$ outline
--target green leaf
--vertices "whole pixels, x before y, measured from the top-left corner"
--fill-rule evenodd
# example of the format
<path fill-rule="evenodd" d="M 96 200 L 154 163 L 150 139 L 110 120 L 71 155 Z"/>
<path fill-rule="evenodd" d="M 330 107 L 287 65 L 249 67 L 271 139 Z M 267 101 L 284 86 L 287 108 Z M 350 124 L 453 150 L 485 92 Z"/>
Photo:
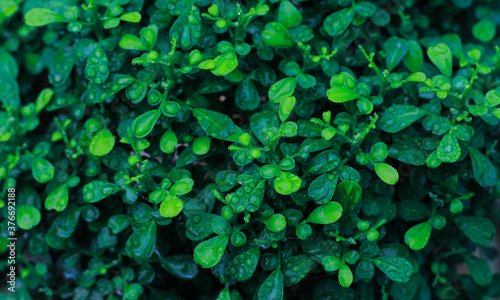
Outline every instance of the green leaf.
<path fill-rule="evenodd" d="M 154 45 L 155 45 L 158 34 L 158 26 L 155 24 L 150 24 L 150 25 L 141 29 L 140 33 L 140 37 L 142 41 L 146 44 L 149 50 L 153 49 Z"/>
<path fill-rule="evenodd" d="M 482 286 L 486 286 L 492 283 L 492 274 L 490 269 L 488 263 L 484 260 L 472 255 L 467 254 L 464 255 L 466 264 L 472 278 L 478 285 Z"/>
<path fill-rule="evenodd" d="M 474 177 L 479 184 L 483 187 L 490 187 L 495 185 L 497 181 L 497 171 L 495 167 L 488 158 L 488 157 L 483 154 L 478 150 L 472 147 L 467 146 L 471 158 Z"/>
<path fill-rule="evenodd" d="M 327 96 L 329 100 L 335 103 L 342 103 L 354 100 L 360 98 L 361 96 L 355 91 L 346 87 L 331 87 L 327 92 Z"/>
<path fill-rule="evenodd" d="M 33 176 L 37 182 L 41 183 L 45 183 L 53 179 L 54 177 L 55 171 L 54 167 L 50 162 L 43 158 L 36 158 L 33 163 L 32 168 L 32 172 Z"/>
<path fill-rule="evenodd" d="M 293 97 L 287 97 L 281 98 L 280 104 L 279 107 L 279 117 L 282 123 L 283 123 L 287 120 L 293 109 L 295 105 L 296 101 L 295 97 L 291 96 Z"/>
<path fill-rule="evenodd" d="M 423 222 L 412 227 L 406 232 L 404 237 L 405 239 L 405 243 L 413 250 L 417 251 L 423 249 L 427 244 L 429 240 L 432 226 L 429 222 Z"/>
<path fill-rule="evenodd" d="M 389 71 L 395 68 L 403 59 L 409 51 L 409 45 L 407 41 L 403 39 L 396 37 L 391 37 L 385 42 L 384 46 L 384 50 L 386 54 L 386 65 Z"/>
<path fill-rule="evenodd" d="M 208 240 L 201 243 L 197 245 L 194 251 L 194 261 L 198 264 L 203 268 L 210 268 L 216 265 L 221 259 L 230 238 L 226 235 L 220 235 Z"/>
<path fill-rule="evenodd" d="M 289 32 L 285 26 L 277 22 L 271 22 L 265 25 L 265 29 L 261 34 L 263 42 L 271 47 L 280 48 L 287 48 L 292 47 L 295 45 L 294 41 Z"/>
<path fill-rule="evenodd" d="M 126 286 L 124 290 L 124 297 L 122 298 L 127 299 L 134 300 L 139 299 L 142 294 L 143 294 L 144 290 L 141 284 L 137 283 L 131 283 Z"/>
<path fill-rule="evenodd" d="M 326 271 L 329 272 L 333 272 L 338 270 L 343 264 L 342 260 L 338 257 L 333 255 L 326 255 L 328 256 L 324 256 L 321 260 L 321 263 Z"/>
<path fill-rule="evenodd" d="M 90 152 L 94 155 L 99 156 L 103 156 L 109 153 L 113 148 L 115 144 L 115 139 L 111 132 L 107 129 L 103 129 L 99 131 L 98 131 L 96 135 L 94 136 L 90 145 Z"/>
<path fill-rule="evenodd" d="M 496 34 L 496 26 L 494 22 L 488 18 L 483 18 L 473 26 L 472 31 L 475 38 L 482 42 L 486 43 L 492 41 Z"/>
<path fill-rule="evenodd" d="M 336 151 L 331 150 L 327 150 L 322 152 L 314 157 L 311 162 L 309 168 L 307 168 L 307 174 L 320 174 L 326 172 L 332 171 L 337 168 L 340 164 L 341 160 L 340 154 Z"/>
<path fill-rule="evenodd" d="M 119 46 L 124 49 L 129 50 L 148 50 L 148 45 L 143 41 L 139 38 L 131 34 L 125 34 L 121 39 L 119 43 Z"/>
<path fill-rule="evenodd" d="M 494 107 L 500 104 L 500 94 L 499 92 L 495 90 L 490 90 L 492 91 L 488 91 L 484 98 L 484 100 L 482 104 L 482 106 L 489 107 Z"/>
<path fill-rule="evenodd" d="M 398 182 L 399 178 L 399 174 L 397 170 L 393 167 L 385 163 L 377 163 L 374 168 L 376 173 L 380 179 L 386 183 L 391 185 L 395 185 Z"/>
<path fill-rule="evenodd" d="M 101 84 L 105 82 L 108 77 L 109 73 L 109 66 L 108 59 L 105 52 L 99 48 L 96 48 L 87 59 L 87 63 L 85 69 L 85 73 L 88 79 L 92 81 L 95 84 Z"/>
<path fill-rule="evenodd" d="M 212 214 L 204 213 L 199 214 L 195 214 L 189 217 L 187 221 L 186 228 L 186 234 L 189 239 L 193 241 L 200 241 L 206 238 L 211 235 L 214 231 L 212 226 L 218 218 L 220 223 L 222 217 Z"/>
<path fill-rule="evenodd" d="M 52 222 L 49 232 L 52 232 L 55 237 L 62 239 L 67 239 L 71 237 L 75 230 L 79 220 L 81 213 L 81 209 L 75 207 L 71 207 L 73 208 L 69 208 L 61 214 L 54 220 Z"/>
<path fill-rule="evenodd" d="M 274 182 L 274 188 L 279 194 L 284 195 L 289 195 L 299 190 L 300 187 L 302 182 L 301 178 L 294 174 L 287 172 L 281 172 L 276 178 Z"/>
<path fill-rule="evenodd" d="M 495 235 L 496 231 L 495 227 L 492 221 L 488 219 L 483 217 L 471 216 L 460 216 L 455 219 L 456 224 L 467 237 L 480 246 L 488 246 L 492 241 Z"/>
<path fill-rule="evenodd" d="M 52 98 L 54 92 L 53 90 L 49 88 L 45 88 L 45 89 L 41 91 L 37 98 L 35 105 L 35 112 L 38 113 L 45 107 L 46 107 Z"/>
<path fill-rule="evenodd" d="M 191 48 L 196 45 L 201 35 L 201 21 L 200 14 L 199 10 L 196 5 L 191 5 L 190 9 L 187 9 L 181 14 L 170 28 L 169 37 L 170 35 L 170 40 L 175 39 L 181 47 L 181 49 L 186 50 Z"/>
<path fill-rule="evenodd" d="M 25 16 L 25 21 L 27 25 L 32 26 L 42 26 L 58 22 L 67 22 L 66 18 L 63 17 L 48 9 L 42 8 L 33 8 L 27 12 Z"/>
<path fill-rule="evenodd" d="M 184 206 L 182 201 L 176 196 L 174 196 L 168 195 L 162 202 L 159 209 L 160 213 L 160 215 L 166 218 L 173 218 L 177 216 L 182 210 Z"/>
<path fill-rule="evenodd" d="M 363 1 L 363 2 L 356 3 L 354 6 L 354 8 L 357 14 L 364 17 L 368 17 L 372 16 L 375 12 L 377 8 L 377 6 L 376 5 L 367 1 Z"/>
<path fill-rule="evenodd" d="M 240 83 L 236 91 L 235 96 L 235 102 L 238 107 L 243 110 L 255 110 L 259 106 L 260 102 L 260 97 L 258 92 L 254 84 L 253 80 L 247 77 Z"/>
<path fill-rule="evenodd" d="M 174 132 L 170 130 L 167 130 L 162 136 L 160 140 L 160 144 L 159 144 L 161 151 L 165 152 L 166 153 L 173 153 L 178 143 L 178 140 Z"/>
<path fill-rule="evenodd" d="M 451 128 L 451 132 L 456 138 L 461 140 L 463 141 L 467 141 L 471 140 L 475 133 L 475 131 L 473 127 L 469 125 L 456 125 Z"/>
<path fill-rule="evenodd" d="M 193 143 L 193 152 L 197 155 L 203 155 L 207 154 L 210 150 L 211 138 L 209 137 L 199 137 L 195 139 Z"/>
<path fill-rule="evenodd" d="M 89 92 L 87 96 L 88 100 L 94 103 L 99 103 L 103 102 L 110 97 L 131 84 L 136 81 L 132 76 L 121 74 L 110 74 L 105 84 L 97 85 L 91 82 L 88 88 Z"/>
<path fill-rule="evenodd" d="M 284 216 L 281 214 L 274 214 L 274 215 L 270 217 L 267 221 L 266 228 L 273 232 L 277 232 L 281 231 L 286 228 L 287 222 L 285 216 Z"/>
<path fill-rule="evenodd" d="M 353 280 L 353 274 L 351 270 L 348 265 L 345 264 L 341 266 L 339 270 L 339 282 L 341 286 L 345 288 L 349 287 L 352 284 Z"/>
<path fill-rule="evenodd" d="M 140 262 L 147 261 L 152 255 L 155 249 L 156 241 L 157 226 L 155 221 L 151 221 L 141 225 L 141 226 L 136 229 L 128 239 L 125 246 L 125 251 L 128 256 Z"/>
<path fill-rule="evenodd" d="M 113 234 L 117 234 L 128 228 L 132 222 L 132 218 L 128 215 L 113 215 L 108 221 L 107 225 L 111 230 Z"/>
<path fill-rule="evenodd" d="M 285 258 L 282 263 L 283 268 L 284 282 L 284 287 L 292 286 L 298 283 L 315 267 L 316 263 L 310 258 L 305 255 L 296 255 L 298 256 L 293 256 Z"/>
<path fill-rule="evenodd" d="M 233 52 L 228 52 L 217 56 L 214 60 L 215 66 L 211 70 L 211 71 L 214 75 L 221 76 L 225 76 L 232 72 L 234 70 L 235 70 L 238 65 L 238 60 L 236 54 Z"/>
<path fill-rule="evenodd" d="M 229 292 L 229 288 L 227 287 L 225 287 L 219 294 L 216 300 L 231 300 L 231 296 Z"/>
<path fill-rule="evenodd" d="M 92 181 L 84 186 L 83 191 L 83 197 L 85 201 L 89 203 L 93 203 L 98 202 L 116 193 L 122 189 L 116 184 L 104 181 Z"/>
<path fill-rule="evenodd" d="M 180 195 L 184 195 L 188 193 L 192 190 L 194 183 L 193 179 L 187 178 L 183 178 L 175 183 L 170 189 L 170 193 L 171 193 L 178 196 Z"/>
<path fill-rule="evenodd" d="M 106 29 L 116 28 L 120 23 L 120 18 L 109 18 L 103 22 L 103 28 Z"/>
<path fill-rule="evenodd" d="M 358 264 L 356 268 L 356 278 L 365 282 L 369 282 L 372 280 L 374 273 L 374 267 L 371 261 L 363 259 L 358 263 Z"/>
<path fill-rule="evenodd" d="M 166 256 L 159 260 L 159 263 L 161 267 L 171 274 L 180 279 L 187 280 L 193 279 L 197 275 L 199 271 L 199 267 L 194 261 L 192 255 L 175 255 L 171 256 Z"/>
<path fill-rule="evenodd" d="M 296 79 L 292 77 L 288 77 L 280 80 L 273 84 L 269 90 L 268 94 L 270 101 L 277 103 L 280 103 L 282 99 L 287 98 L 292 96 L 294 92 L 296 87 L 297 81 Z"/>
<path fill-rule="evenodd" d="M 19 227 L 20 228 L 24 230 L 29 230 L 36 226 L 40 223 L 41 219 L 41 213 L 36 207 L 25 205 L 18 207 L 16 212 L 17 216 L 17 223 Z"/>
<path fill-rule="evenodd" d="M 406 79 L 406 81 L 411 82 L 425 82 L 427 78 L 425 74 L 426 73 L 420 72 L 415 72 L 417 73 L 410 74 Z"/>
<path fill-rule="evenodd" d="M 343 181 L 338 185 L 336 189 L 334 198 L 335 202 L 337 202 L 342 206 L 344 214 L 347 214 L 353 210 L 360 201 L 362 197 L 362 188 L 358 183 L 350 181 Z"/>
<path fill-rule="evenodd" d="M 12 55 L 6 51 L 0 49 L 0 100 L 5 106 L 9 107 L 15 111 L 19 110 L 21 104 L 19 90 L 19 86 L 16 80 L 19 71 L 18 66 L 16 61 Z"/>
<path fill-rule="evenodd" d="M 444 136 L 439 145 L 437 151 L 437 155 L 440 160 L 444 162 L 451 163 L 457 161 L 461 154 L 461 149 L 457 139 L 450 132 Z"/>
<path fill-rule="evenodd" d="M 200 108 L 192 109 L 193 115 L 197 118 L 198 122 L 203 129 L 208 135 L 218 139 L 235 142 L 239 142 L 239 138 L 244 132 L 237 126 L 234 123 L 229 117 L 220 113 Z"/>
<path fill-rule="evenodd" d="M 427 53 L 430 59 L 436 67 L 440 70 L 442 74 L 450 78 L 452 74 L 452 55 L 451 51 L 447 45 L 441 43 L 435 46 L 429 47 Z"/>
<path fill-rule="evenodd" d="M 325 204 L 329 202 L 333 198 L 335 191 L 337 187 L 338 175 L 328 174 L 329 173 L 324 173 L 312 181 L 308 188 L 308 194 L 310 198 L 318 204 Z"/>
<path fill-rule="evenodd" d="M 279 7 L 278 12 L 278 22 L 285 26 L 287 28 L 292 28 L 297 26 L 301 24 L 302 22 L 302 16 L 300 12 L 290 1 L 286 0 L 282 0 Z"/>
<path fill-rule="evenodd" d="M 329 202 L 329 203 L 322 205 L 318 207 L 308 216 L 307 221 L 312 223 L 319 224 L 331 224 L 336 222 L 342 215 L 343 211 L 342 207 L 339 203 L 335 202 Z"/>
<path fill-rule="evenodd" d="M 130 13 L 126 13 L 120 16 L 120 20 L 128 22 L 137 23 L 139 23 L 141 20 L 141 14 L 138 12 L 128 12 Z"/>
<path fill-rule="evenodd" d="M 54 209 L 56 212 L 60 212 L 66 209 L 68 202 L 69 197 L 69 193 L 67 184 L 62 184 L 51 192 L 47 197 L 45 201 L 45 208 L 48 210 Z"/>
<path fill-rule="evenodd" d="M 103 227 L 99 232 L 97 239 L 97 247 L 99 250 L 108 249 L 115 247 L 119 238 L 116 235 L 112 234 L 108 228 L 109 227 Z"/>
<path fill-rule="evenodd" d="M 272 111 L 267 111 L 267 110 L 260 113 L 255 113 L 252 117 L 250 121 L 250 127 L 253 133 L 260 141 L 263 145 L 267 145 L 274 135 L 278 133 L 279 122 L 279 118 L 277 114 Z"/>
<path fill-rule="evenodd" d="M 258 296 L 258 300 L 282 300 L 284 296 L 284 289 L 283 274 L 280 268 L 278 268 L 272 272 L 262 284 L 259 289 L 257 294 Z"/>
<path fill-rule="evenodd" d="M 412 40 L 407 42 L 408 46 L 408 51 L 405 57 L 404 58 L 404 63 L 408 68 L 411 72 L 418 72 L 422 70 L 423 62 L 424 59 L 422 47 L 420 45 L 417 41 Z"/>
<path fill-rule="evenodd" d="M 331 36 L 338 36 L 345 32 L 353 20 L 355 13 L 354 9 L 350 8 L 345 8 L 334 13 L 326 17 L 323 23 L 323 27 L 326 33 Z"/>
<path fill-rule="evenodd" d="M 394 105 L 386 110 L 384 114 L 378 123 L 381 129 L 387 132 L 392 133 L 398 132 L 406 128 L 419 119 L 427 114 L 427 112 L 419 107 L 408 105 Z"/>
<path fill-rule="evenodd" d="M 142 114 L 135 119 L 132 124 L 132 128 L 133 132 L 137 138 L 143 138 L 150 134 L 159 118 L 161 114 L 159 109 L 155 109 L 157 110 L 152 110 Z"/>
<path fill-rule="evenodd" d="M 410 278 L 413 273 L 413 268 L 410 262 L 403 258 L 399 257 L 379 257 L 381 258 L 376 258 L 372 260 L 373 264 L 388 276 L 393 281 L 401 283 L 408 282 Z"/>
<path fill-rule="evenodd" d="M 228 273 L 232 275 L 237 281 L 244 282 L 250 279 L 253 275 L 258 265 L 259 260 L 260 256 L 260 251 L 258 247 L 253 247 L 248 250 L 241 253 L 231 260 L 229 269 Z"/>
<path fill-rule="evenodd" d="M 229 195 L 228 196 L 230 200 L 230 205 L 236 213 L 240 213 L 246 210 L 250 212 L 254 212 L 258 210 L 262 203 L 264 195 L 265 187 L 265 181 L 257 179 L 253 177 L 250 179 L 244 181 L 246 182 L 241 182 L 242 186 L 236 192 Z M 242 177 L 237 177 L 236 184 L 241 178 Z M 231 186 L 227 186 L 227 188 L 231 189 Z"/>

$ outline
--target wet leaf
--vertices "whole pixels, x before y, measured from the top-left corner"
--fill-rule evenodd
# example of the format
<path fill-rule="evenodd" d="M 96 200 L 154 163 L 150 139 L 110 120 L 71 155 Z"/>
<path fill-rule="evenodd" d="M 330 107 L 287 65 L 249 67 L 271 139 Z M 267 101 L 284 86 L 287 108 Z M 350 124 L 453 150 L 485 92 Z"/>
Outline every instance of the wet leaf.
<path fill-rule="evenodd" d="M 259 300 L 282 300 L 284 296 L 284 290 L 283 275 L 282 271 L 278 268 L 272 272 L 262 284 L 257 294 Z"/>
<path fill-rule="evenodd" d="M 440 160 L 444 162 L 450 163 L 455 162 L 459 158 L 461 153 L 461 149 L 459 144 L 457 140 L 452 134 L 449 133 L 445 135 L 441 141 L 437 150 L 437 155 Z"/>
<path fill-rule="evenodd" d="M 381 129 L 387 132 L 392 133 L 398 132 L 406 128 L 428 113 L 424 110 L 415 106 L 405 105 L 395 105 L 386 110 L 382 117 L 378 123 Z"/>
<path fill-rule="evenodd" d="M 282 263 L 283 269 L 282 271 L 284 276 L 284 287 L 292 286 L 298 283 L 315 267 L 316 263 L 311 259 L 305 255 L 294 256 L 285 258 Z"/>
<path fill-rule="evenodd" d="M 447 45 L 443 44 L 439 44 L 435 46 L 429 47 L 427 53 L 429 57 L 432 62 L 441 72 L 444 76 L 450 77 L 452 73 L 452 55 L 451 51 Z"/>
<path fill-rule="evenodd" d="M 483 217 L 471 216 L 460 216 L 455 219 L 456 226 L 457 225 L 465 235 L 475 243 L 481 246 L 487 246 L 491 243 L 496 231 L 494 226 L 492 222 L 488 219 Z"/>
<path fill-rule="evenodd" d="M 45 207 L 48 211 L 49 210 L 53 209 L 58 212 L 65 210 L 68 204 L 69 196 L 68 186 L 65 184 L 63 184 L 53 190 L 47 197 L 45 201 Z"/>
<path fill-rule="evenodd" d="M 372 260 L 373 264 L 383 272 L 392 280 L 395 282 L 399 282 L 403 283 L 408 281 L 413 273 L 413 268 L 411 264 L 405 259 L 400 257 L 391 257 L 393 258 L 385 257 L 380 258 L 376 258 Z"/>
<path fill-rule="evenodd" d="M 331 87 L 327 92 L 327 96 L 329 100 L 335 103 L 342 103 L 350 101 L 357 99 L 361 97 L 357 92 L 351 89 L 344 87 Z"/>
<path fill-rule="evenodd" d="M 36 226 L 40 223 L 41 219 L 41 215 L 40 211 L 36 208 L 31 206 L 28 206 L 24 205 L 26 206 L 21 206 L 17 208 L 17 223 L 19 227 L 20 228 L 24 230 L 29 230 Z"/>
<path fill-rule="evenodd" d="M 406 40 L 396 37 L 390 37 L 384 45 L 384 49 L 386 53 L 386 65 L 389 71 L 395 68 L 403 59 L 409 51 L 409 44 Z"/>
<path fill-rule="evenodd" d="M 354 9 L 350 8 L 345 8 L 334 13 L 326 17 L 323 24 L 323 27 L 326 33 L 331 36 L 337 36 L 342 34 L 348 27 L 352 21 L 355 15 Z"/>
<path fill-rule="evenodd" d="M 107 129 L 102 129 L 94 136 L 90 145 L 90 152 L 94 155 L 99 156 L 103 156 L 109 153 L 113 148 L 115 144 L 115 139 L 111 132 Z"/>
<path fill-rule="evenodd" d="M 489 285 L 492 281 L 492 274 L 488 263 L 484 260 L 472 255 L 465 255 L 465 261 L 471 276 L 475 282 L 481 286 L 485 286 Z"/>
<path fill-rule="evenodd" d="M 145 261 L 151 257 L 155 248 L 156 242 L 156 238 L 157 226 L 154 221 L 150 221 L 150 222 L 143 224 L 132 233 L 126 242 L 125 251 L 128 256 L 138 261 Z"/>
<path fill-rule="evenodd" d="M 238 281 L 243 282 L 249 280 L 252 276 L 257 268 L 260 256 L 260 250 L 256 247 L 252 247 L 252 248 L 238 255 L 230 261 L 230 266 L 228 272 Z"/>
<path fill-rule="evenodd" d="M 375 166 L 375 171 L 379 178 L 386 183 L 391 185 L 395 185 L 398 182 L 399 178 L 399 174 L 395 168 L 385 163 L 377 163 Z"/>
<path fill-rule="evenodd" d="M 483 154 L 478 150 L 471 147 L 467 147 L 472 161 L 472 167 L 474 176 L 477 181 L 482 187 L 486 187 L 495 185 L 497 181 L 497 172 L 495 168 L 491 162 L 488 157 Z"/>
<path fill-rule="evenodd" d="M 342 181 L 337 187 L 335 191 L 335 196 L 334 200 L 340 204 L 343 209 L 343 213 L 346 214 L 352 211 L 357 205 L 360 201 L 362 197 L 362 188 L 358 183 L 350 181 Z"/>
<path fill-rule="evenodd" d="M 45 183 L 52 180 L 54 178 L 55 170 L 54 166 L 48 161 L 46 159 L 42 158 L 38 158 L 34 160 L 32 167 L 32 172 L 33 176 L 37 182 L 41 183 Z"/>
<path fill-rule="evenodd" d="M 189 280 L 193 278 L 198 274 L 199 268 L 191 255 L 175 255 L 173 256 L 167 256 L 163 258 L 159 262 L 161 267 L 171 274 L 175 276 L 180 279 Z"/>
<path fill-rule="evenodd" d="M 405 234 L 405 243 L 413 250 L 417 251 L 423 249 L 427 244 L 429 240 L 431 232 L 431 224 L 428 222 L 424 222 L 410 228 Z"/>
<path fill-rule="evenodd" d="M 308 216 L 307 221 L 312 223 L 321 224 L 331 224 L 336 222 L 342 215 L 343 211 L 342 207 L 339 203 L 335 202 L 329 202 L 329 203 L 322 205 L 318 207 Z"/>
<path fill-rule="evenodd" d="M 194 115 L 205 132 L 212 137 L 219 139 L 236 142 L 239 142 L 239 137 L 244 133 L 230 118 L 225 115 L 212 111 L 200 108 L 192 110 Z"/>
<path fill-rule="evenodd" d="M 210 268 L 216 265 L 221 259 L 226 247 L 228 243 L 229 237 L 226 235 L 221 235 L 205 241 L 201 243 L 195 248 L 194 253 L 194 261 L 198 264 L 203 268 Z"/>
<path fill-rule="evenodd" d="M 235 97 L 235 101 L 239 108 L 243 110 L 255 110 L 259 106 L 260 102 L 260 97 L 254 83 L 250 78 L 246 78 L 240 83 L 236 91 Z"/>

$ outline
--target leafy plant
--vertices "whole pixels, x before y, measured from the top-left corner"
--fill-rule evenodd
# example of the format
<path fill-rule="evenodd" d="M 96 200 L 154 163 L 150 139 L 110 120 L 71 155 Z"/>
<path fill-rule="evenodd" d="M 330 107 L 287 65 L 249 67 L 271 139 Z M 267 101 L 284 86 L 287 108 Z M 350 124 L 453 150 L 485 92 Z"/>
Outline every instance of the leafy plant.
<path fill-rule="evenodd" d="M 252 1 L 164 0 L 5 0 L 0 2 L 0 143 L 2 202 L 1 268 L 6 275 L 12 263 L 7 260 L 9 228 L 15 228 L 17 292 L 6 294 L 4 299 L 285 299 L 483 299 L 500 296 L 500 274 L 492 274 L 489 264 L 499 252 L 491 243 L 496 233 L 493 221 L 499 216 L 494 200 L 500 196 L 498 139 L 500 118 L 500 50 L 496 31 L 500 9 L 495 1 L 442 0 L 438 1 L 256 0 Z M 470 273 L 457 273 L 456 266 L 465 263 Z M 15 188 L 15 212 L 8 199 Z"/>

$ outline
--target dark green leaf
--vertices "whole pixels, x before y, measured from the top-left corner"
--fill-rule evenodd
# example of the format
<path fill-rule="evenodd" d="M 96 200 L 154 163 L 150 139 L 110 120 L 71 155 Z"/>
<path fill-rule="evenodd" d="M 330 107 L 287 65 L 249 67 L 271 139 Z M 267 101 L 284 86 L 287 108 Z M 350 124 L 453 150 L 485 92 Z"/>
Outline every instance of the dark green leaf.
<path fill-rule="evenodd" d="M 385 131 L 390 133 L 394 133 L 403 130 L 422 117 L 428 113 L 424 110 L 415 106 L 405 105 L 396 105 L 389 108 L 384 114 L 378 123 L 381 129 Z"/>

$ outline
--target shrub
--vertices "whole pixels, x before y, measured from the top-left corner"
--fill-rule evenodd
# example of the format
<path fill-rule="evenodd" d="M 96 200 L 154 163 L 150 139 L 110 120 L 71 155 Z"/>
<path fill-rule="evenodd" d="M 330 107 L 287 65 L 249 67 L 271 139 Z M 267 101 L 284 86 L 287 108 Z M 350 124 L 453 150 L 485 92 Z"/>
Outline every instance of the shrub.
<path fill-rule="evenodd" d="M 5 0 L 0 3 L 1 38 L 0 59 L 0 117 L 2 209 L 2 270 L 7 274 L 14 265 L 17 276 L 16 292 L 5 299 L 210 299 L 483 299 L 500 295 L 500 277 L 491 272 L 487 263 L 497 256 L 497 249 L 489 246 L 496 232 L 492 220 L 498 213 L 493 202 L 499 196 L 497 139 L 500 114 L 499 74 L 500 52 L 496 30 L 500 8 L 495 1 L 445 0 L 311 1 L 105 0 Z M 9 258 L 8 237 L 16 236 L 15 264 Z M 465 263 L 469 274 L 458 273 L 457 266 Z"/>

